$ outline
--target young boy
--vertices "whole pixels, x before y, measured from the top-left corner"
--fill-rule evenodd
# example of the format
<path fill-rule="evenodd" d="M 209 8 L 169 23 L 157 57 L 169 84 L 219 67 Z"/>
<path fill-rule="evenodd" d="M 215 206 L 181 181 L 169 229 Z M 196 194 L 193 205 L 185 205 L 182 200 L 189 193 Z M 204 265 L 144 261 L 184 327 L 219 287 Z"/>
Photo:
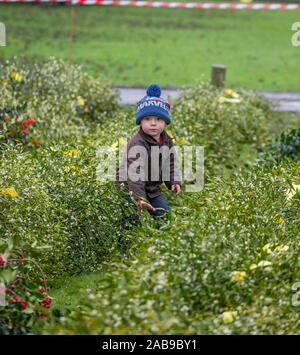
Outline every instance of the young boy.
<path fill-rule="evenodd" d="M 139 131 L 132 137 L 128 143 L 121 163 L 116 172 L 114 184 L 118 191 L 123 183 L 126 192 L 121 196 L 125 198 L 124 203 L 120 205 L 122 213 L 121 225 L 123 229 L 129 229 L 126 221 L 137 226 L 141 209 L 146 209 L 155 218 L 168 218 L 168 212 L 170 209 L 162 193 L 160 186 L 163 181 L 169 190 L 175 191 L 174 197 L 178 196 L 181 192 L 182 176 L 176 160 L 176 154 L 172 139 L 164 130 L 165 126 L 171 123 L 171 119 L 169 115 L 170 105 L 166 100 L 160 97 L 161 91 L 160 86 L 153 84 L 147 88 L 147 95 L 137 103 L 136 125 L 140 125 Z M 136 213 L 127 216 L 123 206 L 128 204 L 136 209 Z M 134 199 L 138 203 L 135 203 L 129 195 L 130 190 Z M 164 150 L 167 154 L 163 154 Z"/>

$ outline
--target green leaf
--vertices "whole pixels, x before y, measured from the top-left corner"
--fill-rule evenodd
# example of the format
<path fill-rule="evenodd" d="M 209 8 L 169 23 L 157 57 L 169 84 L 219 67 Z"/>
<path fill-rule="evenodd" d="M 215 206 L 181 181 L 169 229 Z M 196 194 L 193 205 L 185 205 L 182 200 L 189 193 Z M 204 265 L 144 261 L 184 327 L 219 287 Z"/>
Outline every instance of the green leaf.
<path fill-rule="evenodd" d="M 21 312 L 24 312 L 22 313 L 30 314 L 34 313 L 34 310 L 31 308 L 27 308 Z"/>
<path fill-rule="evenodd" d="M 1 272 L 0 277 L 1 280 L 6 283 L 9 283 L 15 280 L 18 271 L 16 270 L 6 269 Z"/>
<path fill-rule="evenodd" d="M 11 238 L 9 238 L 7 243 L 8 245 L 8 250 L 11 251 L 12 250 L 14 245 L 13 244 L 13 239 Z"/>

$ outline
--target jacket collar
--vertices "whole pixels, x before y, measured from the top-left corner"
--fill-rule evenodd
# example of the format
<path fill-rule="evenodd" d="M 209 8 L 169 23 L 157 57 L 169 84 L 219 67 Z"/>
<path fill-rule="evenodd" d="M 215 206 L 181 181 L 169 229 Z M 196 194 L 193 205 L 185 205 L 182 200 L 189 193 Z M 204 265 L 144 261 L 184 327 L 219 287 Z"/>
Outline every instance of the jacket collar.
<path fill-rule="evenodd" d="M 138 134 L 145 140 L 150 143 L 159 145 L 156 139 L 153 137 L 147 134 L 143 131 L 141 127 L 139 128 Z M 171 139 L 168 135 L 164 129 L 162 133 L 161 132 L 161 137 L 162 141 L 161 145 L 168 141 L 168 139 Z"/>

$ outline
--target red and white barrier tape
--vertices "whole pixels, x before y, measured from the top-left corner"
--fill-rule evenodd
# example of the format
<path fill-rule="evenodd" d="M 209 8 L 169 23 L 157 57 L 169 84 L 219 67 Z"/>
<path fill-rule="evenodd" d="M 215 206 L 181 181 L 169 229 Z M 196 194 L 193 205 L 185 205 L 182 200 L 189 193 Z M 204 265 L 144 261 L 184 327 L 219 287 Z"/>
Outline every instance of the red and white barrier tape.
<path fill-rule="evenodd" d="M 63 1 L 59 0 L 0 0 L 0 2 L 6 2 L 4 3 L 15 2 L 24 2 L 22 3 L 31 2 L 64 2 L 71 3 L 74 5 L 108 5 L 127 6 L 150 7 L 156 7 L 179 8 L 201 8 L 207 9 L 211 8 L 218 9 L 252 10 L 295 10 L 300 9 L 300 4 L 247 4 L 225 3 L 186 3 L 164 2 L 133 1 L 100 0 L 67 0 Z"/>

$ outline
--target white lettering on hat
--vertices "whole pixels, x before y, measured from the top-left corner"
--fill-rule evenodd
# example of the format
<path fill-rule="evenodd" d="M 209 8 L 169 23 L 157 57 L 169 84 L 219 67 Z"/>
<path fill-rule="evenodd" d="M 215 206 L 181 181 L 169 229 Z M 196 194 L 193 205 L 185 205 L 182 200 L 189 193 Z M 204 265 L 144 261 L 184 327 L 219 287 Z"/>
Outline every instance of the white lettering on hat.
<path fill-rule="evenodd" d="M 145 101 L 138 106 L 137 111 L 138 112 L 146 106 L 148 107 L 151 106 L 160 106 L 160 107 L 168 112 L 169 112 L 169 106 L 166 104 L 160 101 L 156 100 L 149 100 Z"/>

